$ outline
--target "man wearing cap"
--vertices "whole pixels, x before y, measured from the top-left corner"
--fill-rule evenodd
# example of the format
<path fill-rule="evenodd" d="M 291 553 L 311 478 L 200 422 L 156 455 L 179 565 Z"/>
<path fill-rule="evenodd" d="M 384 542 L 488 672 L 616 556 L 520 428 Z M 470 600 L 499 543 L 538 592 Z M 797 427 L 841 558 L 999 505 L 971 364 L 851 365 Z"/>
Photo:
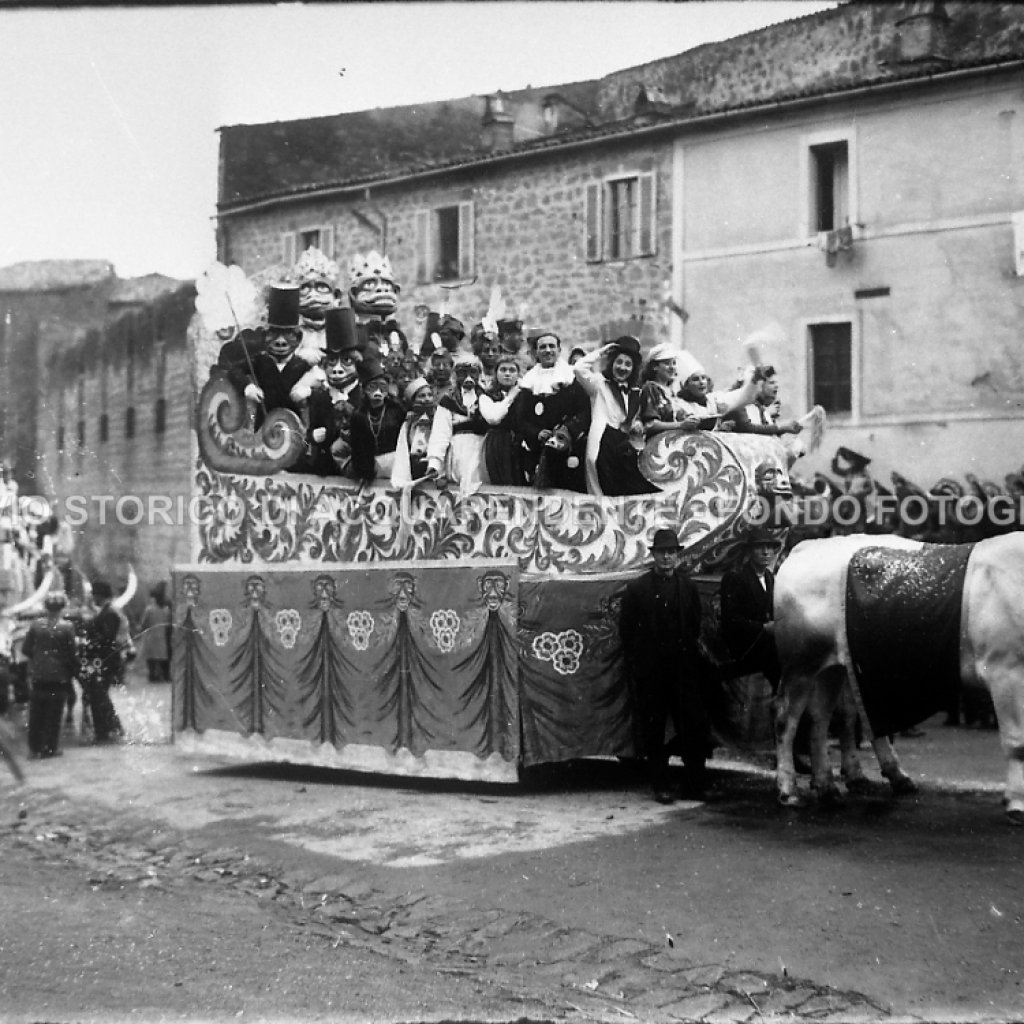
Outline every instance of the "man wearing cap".
<path fill-rule="evenodd" d="M 271 289 L 268 304 L 268 322 L 265 334 L 263 351 L 235 365 L 229 376 L 251 402 L 256 403 L 255 429 L 259 429 L 267 413 L 279 408 L 289 409 L 304 419 L 307 414 L 307 404 L 313 389 L 324 378 L 320 369 L 295 354 L 302 338 L 299 322 L 299 288 L 295 286 L 276 286 Z"/>
<path fill-rule="evenodd" d="M 761 673 L 768 680 L 774 696 L 778 689 L 781 673 L 774 637 L 773 601 L 774 591 L 773 567 L 780 545 L 768 530 L 758 529 L 751 532 L 747 538 L 746 555 L 743 565 L 724 574 L 720 586 L 722 638 L 738 664 L 741 674 Z"/>
<path fill-rule="evenodd" d="M 29 712 L 28 743 L 31 758 L 45 758 L 59 756 L 59 742 L 64 708 L 77 666 L 74 625 L 62 617 L 68 599 L 60 592 L 50 592 L 44 597 L 45 620 L 33 622 L 23 643 L 22 651 L 27 660 L 31 696 Z"/>
<path fill-rule="evenodd" d="M 659 803 L 672 803 L 676 795 L 668 786 L 668 754 L 664 743 L 666 723 L 670 717 L 681 745 L 685 774 L 684 786 L 680 794 L 693 800 L 703 797 L 705 786 L 705 764 L 709 748 L 709 720 L 701 689 L 708 667 L 698 645 L 701 629 L 701 600 L 695 584 L 679 571 L 681 546 L 674 531 L 666 529 L 656 530 L 651 547 L 655 568 L 627 585 L 622 598 L 619 632 L 639 715 L 645 758 L 649 766 L 654 798 Z"/>
<path fill-rule="evenodd" d="M 408 411 L 399 433 L 391 479 L 395 486 L 402 487 L 430 480 L 442 484 L 446 482 L 444 477 L 445 459 L 451 437 L 450 432 L 434 431 L 436 397 L 432 386 L 426 378 L 418 377 L 405 388 L 405 404 Z"/>

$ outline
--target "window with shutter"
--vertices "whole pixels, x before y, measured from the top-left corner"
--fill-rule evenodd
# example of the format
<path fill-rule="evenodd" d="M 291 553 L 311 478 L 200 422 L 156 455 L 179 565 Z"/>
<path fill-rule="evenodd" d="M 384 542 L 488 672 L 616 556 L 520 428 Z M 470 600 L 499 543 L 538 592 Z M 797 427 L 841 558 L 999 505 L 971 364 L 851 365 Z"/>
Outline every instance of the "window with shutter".
<path fill-rule="evenodd" d="M 602 187 L 598 182 L 586 186 L 586 202 L 585 219 L 586 241 L 586 261 L 591 262 L 599 262 L 602 257 L 601 223 L 601 209 Z"/>
<path fill-rule="evenodd" d="M 335 259 L 335 232 L 333 226 L 326 226 L 321 229 L 321 242 L 320 247 L 322 252 L 330 259 Z"/>
<path fill-rule="evenodd" d="M 299 232 L 299 248 L 303 254 L 309 249 L 314 248 L 323 251 L 322 244 L 322 232 L 320 228 L 314 228 Z"/>
<path fill-rule="evenodd" d="M 415 223 L 416 281 L 420 283 L 426 283 L 431 280 L 431 211 L 427 210 L 416 211 Z"/>
<path fill-rule="evenodd" d="M 287 232 L 282 235 L 282 261 L 285 266 L 292 267 L 296 261 L 296 235 L 292 232 Z"/>
<path fill-rule="evenodd" d="M 473 277 L 474 257 L 474 210 L 472 202 L 461 202 L 458 208 L 458 276 L 464 280 Z"/>
<path fill-rule="evenodd" d="M 638 255 L 653 255 L 656 251 L 656 203 L 655 176 L 653 172 L 639 175 L 639 234 L 637 251 Z"/>

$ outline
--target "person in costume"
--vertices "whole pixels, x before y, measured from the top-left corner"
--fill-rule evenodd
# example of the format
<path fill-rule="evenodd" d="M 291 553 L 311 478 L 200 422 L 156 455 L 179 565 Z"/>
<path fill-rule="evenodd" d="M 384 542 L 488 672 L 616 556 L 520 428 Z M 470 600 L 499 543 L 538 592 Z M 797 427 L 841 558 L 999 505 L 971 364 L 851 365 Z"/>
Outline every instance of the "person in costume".
<path fill-rule="evenodd" d="M 779 399 L 779 384 L 775 368 L 769 365 L 756 366 L 754 373 L 756 389 L 754 401 L 730 413 L 728 419 L 735 424 L 734 428 L 737 433 L 747 433 L 771 436 L 800 433 L 804 428 L 796 419 L 782 420 Z"/>
<path fill-rule="evenodd" d="M 83 618 L 81 635 L 77 650 L 78 664 L 76 676 L 83 690 L 83 703 L 90 711 L 96 743 L 115 742 L 123 733 L 123 728 L 110 697 L 110 688 L 122 680 L 123 671 L 121 647 L 118 639 L 121 632 L 121 616 L 112 603 L 114 590 L 106 580 L 93 580 L 91 591 L 98 608 L 92 618 Z"/>
<path fill-rule="evenodd" d="M 642 449 L 644 427 L 637 417 L 640 409 L 640 390 L 637 385 L 642 363 L 639 339 L 623 336 L 579 360 L 571 367 L 577 379 L 591 400 L 591 414 L 586 453 L 586 476 L 588 492 L 595 495 L 623 495 L 656 492 L 657 488 L 643 477 L 639 470 L 637 442 Z"/>
<path fill-rule="evenodd" d="M 338 265 L 319 249 L 311 247 L 300 256 L 289 277 L 299 286 L 300 320 L 302 339 L 297 350 L 298 356 L 312 363 L 323 362 L 327 349 L 325 329 L 327 311 L 339 307 L 338 283 L 340 271 Z"/>
<path fill-rule="evenodd" d="M 408 343 L 395 318 L 400 287 L 395 280 L 390 260 L 374 250 L 365 255 L 357 254 L 351 258 L 349 266 L 350 281 L 349 296 L 356 320 L 357 330 L 364 356 L 377 361 L 385 361 L 394 354 L 405 355 L 408 350 Z"/>
<path fill-rule="evenodd" d="M 251 358 L 236 364 L 229 376 L 251 402 L 256 403 L 255 428 L 259 429 L 267 413 L 279 408 L 289 409 L 306 422 L 308 414 L 308 403 L 313 391 L 323 381 L 323 374 L 318 366 L 296 355 L 302 336 L 299 324 L 299 290 L 296 285 L 271 287 L 269 298 L 264 350 Z"/>
<path fill-rule="evenodd" d="M 364 359 L 359 368 L 363 399 L 361 404 L 351 417 L 351 456 L 348 475 L 359 481 L 369 483 L 376 479 L 391 479 L 399 437 L 406 414 L 402 404 L 390 395 L 390 381 L 379 363 Z"/>
<path fill-rule="evenodd" d="M 677 357 L 678 376 L 681 381 L 680 395 L 685 416 L 679 423 L 679 428 L 687 431 L 700 430 L 732 429 L 728 424 L 722 424 L 722 417 L 752 402 L 756 393 L 756 386 L 753 380 L 755 369 L 752 365 L 745 371 L 742 383 L 730 391 L 713 391 L 710 378 L 698 360 L 686 350 L 682 350 Z"/>
<path fill-rule="evenodd" d="M 492 331 L 486 322 L 482 322 L 474 327 L 471 333 L 471 348 L 481 363 L 480 386 L 483 392 L 492 388 L 497 362 L 502 354 L 502 347 L 496 329 Z"/>
<path fill-rule="evenodd" d="M 405 390 L 405 401 L 408 412 L 400 430 L 397 442 L 391 480 L 395 486 L 404 487 L 417 482 L 433 481 L 442 484 L 446 482 L 444 476 L 444 463 L 451 437 L 450 431 L 433 431 L 436 408 L 436 398 L 430 382 L 421 376 L 410 383 Z"/>
<path fill-rule="evenodd" d="M 346 308 L 327 310 L 324 331 L 326 350 L 325 378 L 322 384 L 314 389 L 309 402 L 308 465 L 303 467 L 305 471 L 327 476 L 342 473 L 350 455 L 350 427 L 353 413 L 362 401 L 358 371 L 362 361 L 352 310 Z"/>
<path fill-rule="evenodd" d="M 519 454 L 519 446 L 513 430 L 512 410 L 520 392 L 519 383 L 520 368 L 517 357 L 511 354 L 502 354 L 495 365 L 494 382 L 490 389 L 481 394 L 479 400 L 480 415 L 488 427 L 483 446 L 484 474 L 485 481 L 493 485 L 504 486 L 523 486 L 525 482 Z"/>
<path fill-rule="evenodd" d="M 463 490 L 474 490 L 483 481 L 483 446 L 487 425 L 479 410 L 481 365 L 476 356 L 464 352 L 456 360 L 454 366 L 454 385 L 448 393 L 440 395 L 433 430 L 450 432 L 451 440 L 447 455 L 445 475 Z"/>
<path fill-rule="evenodd" d="M 521 352 L 525 340 L 522 319 L 499 319 L 497 323 L 499 344 L 504 352 L 515 355 Z"/>
<path fill-rule="evenodd" d="M 679 428 L 684 420 L 691 419 L 691 429 L 696 429 L 699 418 L 687 412 L 676 386 L 678 349 L 668 343 L 662 343 L 652 349 L 642 372 L 641 404 L 639 416 L 648 437 L 667 430 Z"/>
<path fill-rule="evenodd" d="M 587 432 L 590 422 L 590 400 L 574 375 L 573 370 L 561 357 L 561 339 L 553 332 L 544 332 L 531 343 L 537 362 L 523 377 L 513 412 L 514 428 L 519 439 L 521 459 L 527 482 L 537 487 L 558 487 L 581 491 L 586 490 L 583 462 Z"/>

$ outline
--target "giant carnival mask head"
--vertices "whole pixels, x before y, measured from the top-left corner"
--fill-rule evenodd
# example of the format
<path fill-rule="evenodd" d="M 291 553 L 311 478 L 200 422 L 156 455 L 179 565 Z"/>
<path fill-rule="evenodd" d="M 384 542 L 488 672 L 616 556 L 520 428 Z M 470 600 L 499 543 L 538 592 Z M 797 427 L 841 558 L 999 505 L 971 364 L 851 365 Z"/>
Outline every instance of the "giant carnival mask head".
<path fill-rule="evenodd" d="M 316 322 L 322 321 L 327 310 L 337 306 L 337 283 L 339 275 L 338 265 L 317 248 L 309 248 L 301 256 L 293 269 L 291 277 L 298 283 L 300 296 L 300 310 L 303 318 Z"/>
<path fill-rule="evenodd" d="M 267 316 L 268 320 L 265 338 L 265 351 L 279 362 L 289 359 L 301 341 L 302 333 L 299 324 L 300 307 L 299 288 L 293 285 L 273 286 L 269 295 Z"/>
<path fill-rule="evenodd" d="M 350 295 L 353 309 L 361 315 L 379 317 L 383 319 L 393 316 L 397 308 L 397 299 L 400 289 L 395 280 L 389 259 L 372 250 L 365 256 L 357 254 L 351 259 L 349 267 L 350 279 Z"/>

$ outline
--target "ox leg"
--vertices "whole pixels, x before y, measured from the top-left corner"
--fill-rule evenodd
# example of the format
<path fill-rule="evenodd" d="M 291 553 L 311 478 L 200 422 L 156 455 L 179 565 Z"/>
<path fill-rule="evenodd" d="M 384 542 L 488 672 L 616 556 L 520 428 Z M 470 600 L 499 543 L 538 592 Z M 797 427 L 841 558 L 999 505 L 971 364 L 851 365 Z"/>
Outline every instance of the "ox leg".
<path fill-rule="evenodd" d="M 911 777 L 903 770 L 895 750 L 887 736 L 877 736 L 872 742 L 872 746 L 878 761 L 882 775 L 888 780 L 892 788 L 894 795 L 909 795 L 918 792 L 918 787 Z"/>
<path fill-rule="evenodd" d="M 794 764 L 793 749 L 797 728 L 814 684 L 814 678 L 790 671 L 784 671 L 776 700 L 775 715 L 776 748 L 777 764 L 776 773 L 777 793 L 779 802 L 787 806 L 798 806 L 801 802 Z"/>
<path fill-rule="evenodd" d="M 848 792 L 864 792 L 870 789 L 872 784 L 864 773 L 858 752 L 857 733 L 859 714 L 850 686 L 845 684 L 840 692 L 838 713 L 839 727 L 839 739 L 841 762 L 841 775 Z"/>
<path fill-rule="evenodd" d="M 828 732 L 833 710 L 845 683 L 845 670 L 840 666 L 831 666 L 819 673 L 816 686 L 809 702 L 809 710 L 812 722 L 811 729 L 812 788 L 823 806 L 841 804 L 844 798 L 836 783 L 828 753 Z"/>
<path fill-rule="evenodd" d="M 1024 698 L 1021 694 L 1020 682 L 1008 666 L 990 663 L 983 666 L 982 677 L 990 691 L 996 715 L 1002 747 L 1007 760 L 1007 783 L 1004 793 L 1004 805 L 1009 823 L 1024 826 Z"/>

